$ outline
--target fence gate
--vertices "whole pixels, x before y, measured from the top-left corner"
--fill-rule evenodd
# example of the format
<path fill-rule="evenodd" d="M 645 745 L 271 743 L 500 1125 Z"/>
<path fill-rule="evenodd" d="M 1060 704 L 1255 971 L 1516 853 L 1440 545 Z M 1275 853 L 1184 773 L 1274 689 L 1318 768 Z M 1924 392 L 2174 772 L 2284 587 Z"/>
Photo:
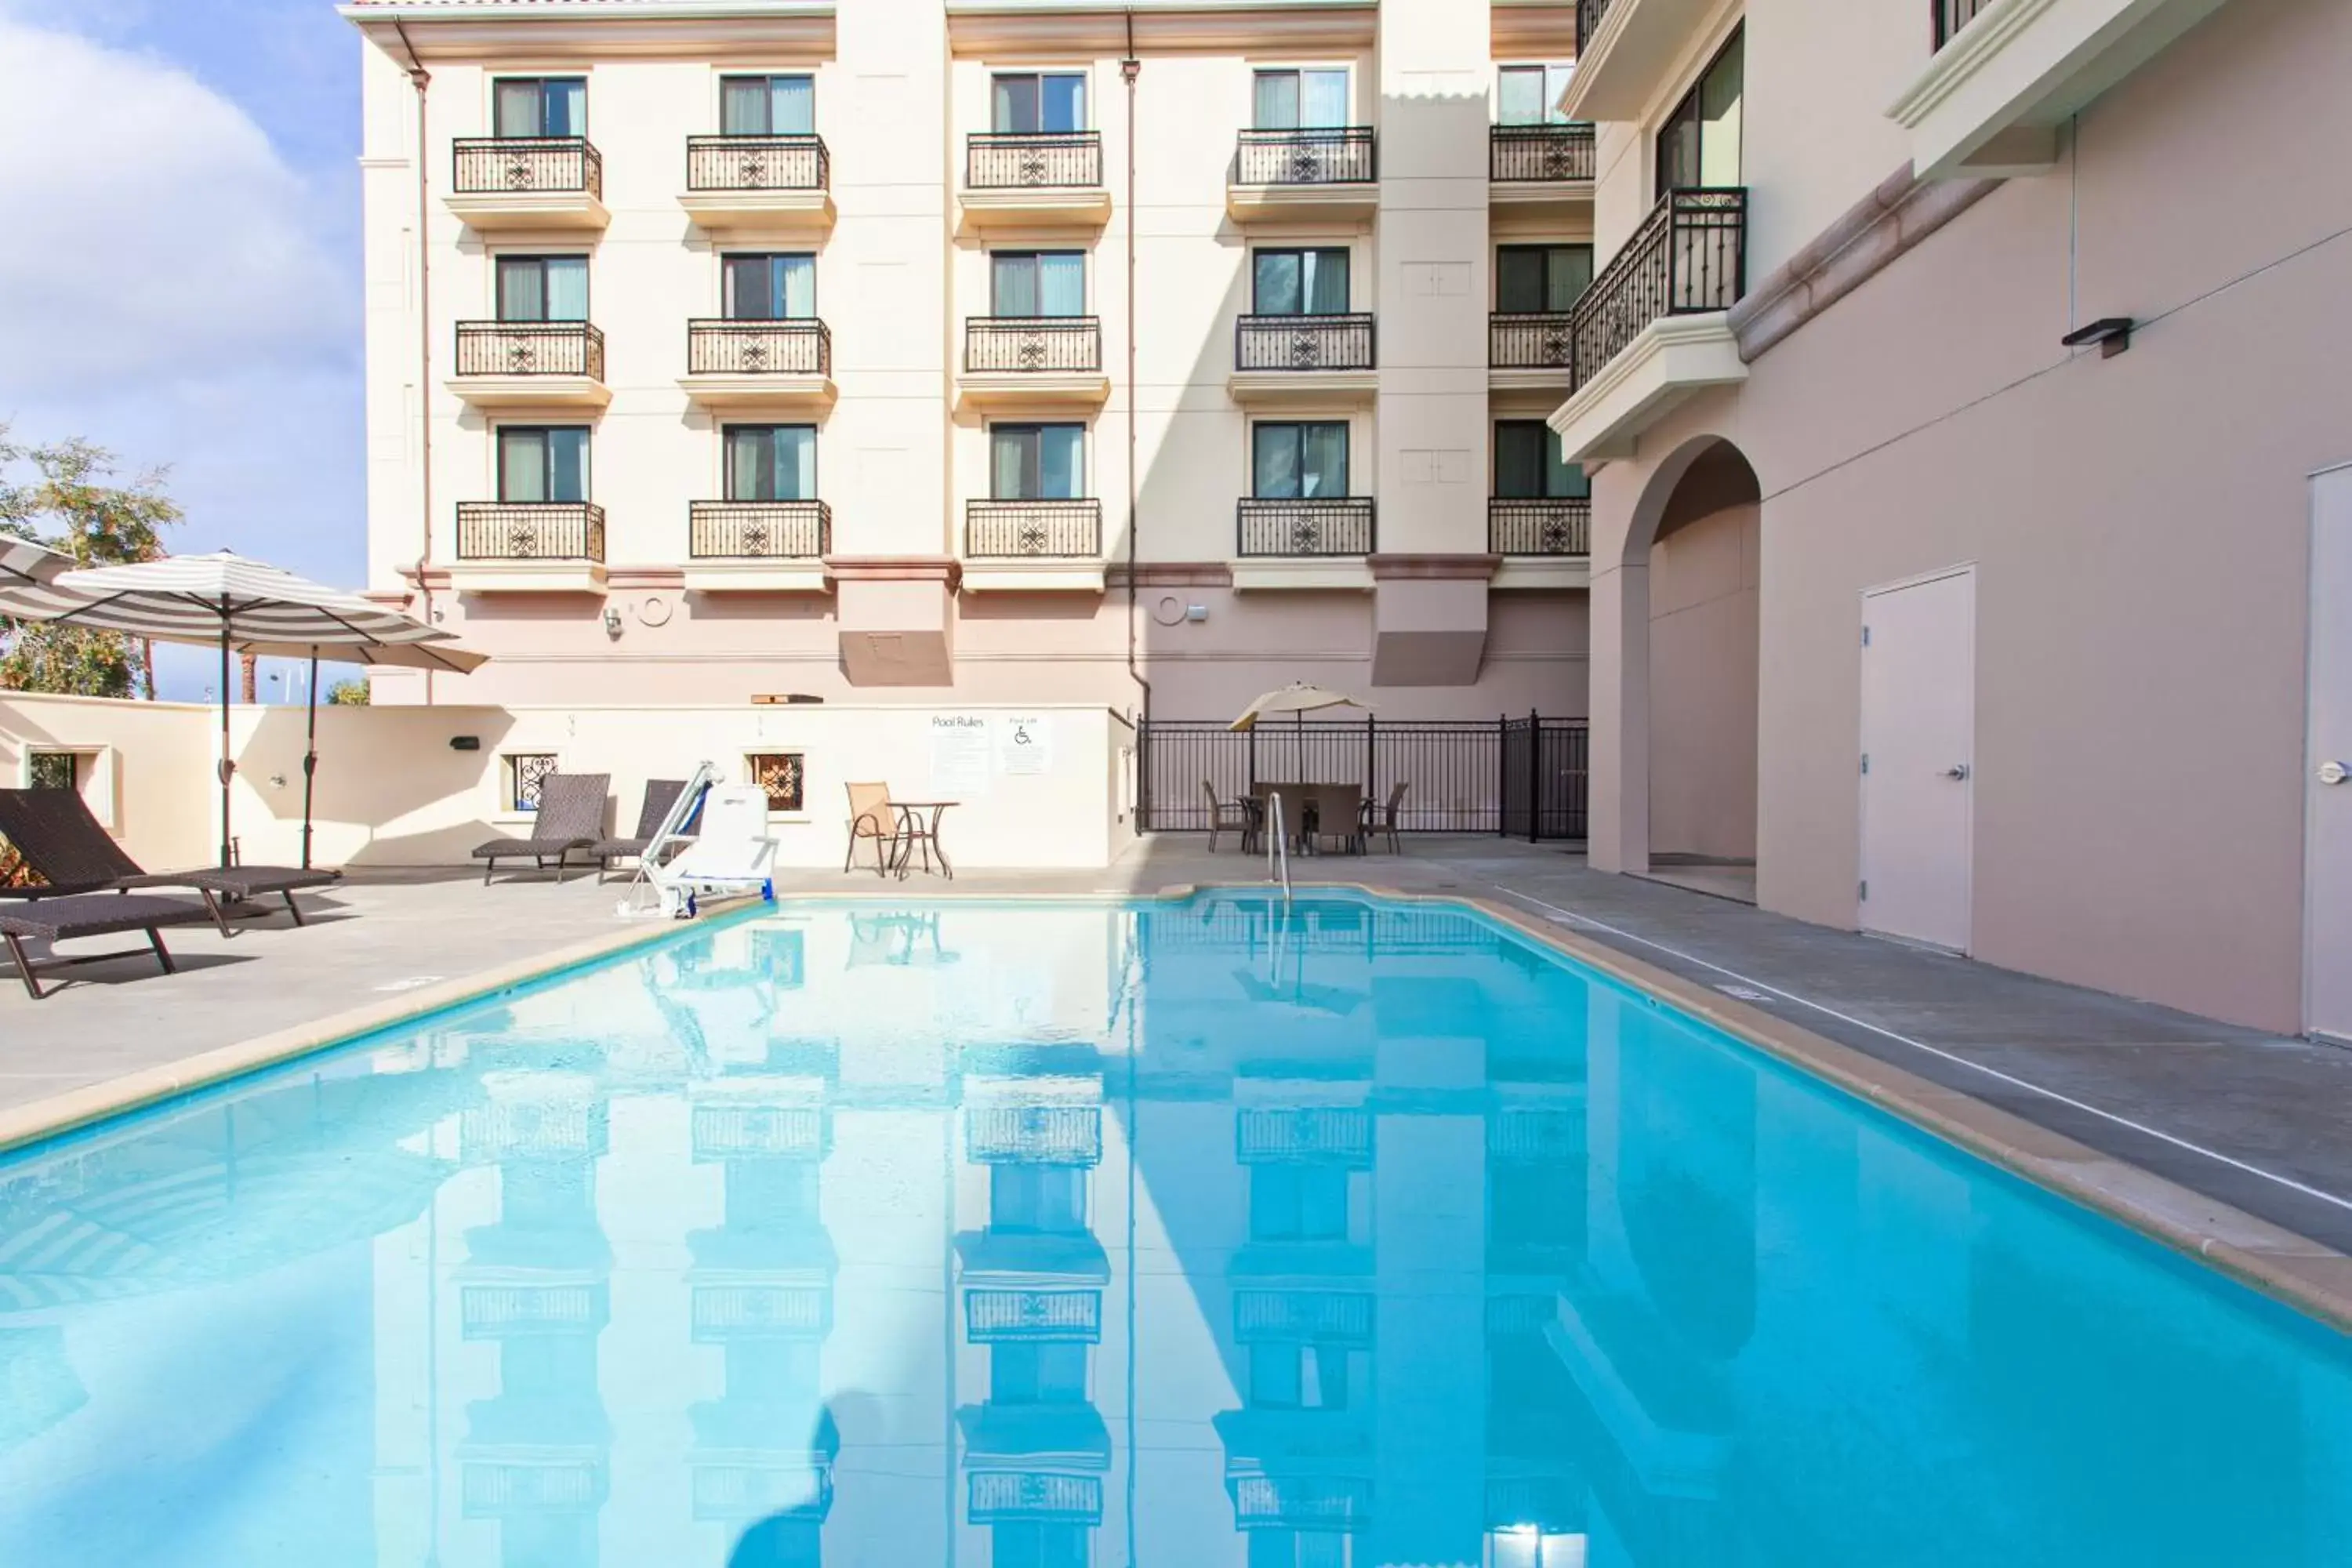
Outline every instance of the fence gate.
<path fill-rule="evenodd" d="M 1211 798 L 1232 803 L 1263 784 L 1352 784 L 1363 786 L 1367 799 L 1382 805 L 1402 785 L 1398 824 L 1401 832 L 1491 834 L 1535 839 L 1581 839 L 1586 834 L 1587 726 L 1582 719 L 1550 719 L 1532 715 L 1487 721 L 1265 721 L 1249 731 L 1233 731 L 1223 721 L 1150 720 L 1140 726 L 1140 822 L 1150 832 L 1205 831 L 1210 825 Z"/>

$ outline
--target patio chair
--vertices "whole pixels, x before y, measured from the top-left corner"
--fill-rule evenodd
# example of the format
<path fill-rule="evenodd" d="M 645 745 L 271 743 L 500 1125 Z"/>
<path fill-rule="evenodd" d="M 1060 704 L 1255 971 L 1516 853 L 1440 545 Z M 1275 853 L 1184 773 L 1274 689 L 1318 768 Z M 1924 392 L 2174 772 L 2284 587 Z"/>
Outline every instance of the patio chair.
<path fill-rule="evenodd" d="M 1237 831 L 1241 837 L 1241 848 L 1245 854 L 1252 847 L 1253 830 L 1253 815 L 1248 805 L 1241 801 L 1224 802 L 1219 798 L 1212 782 L 1204 779 L 1202 784 L 1209 809 L 1209 850 L 1215 853 L 1219 836 L 1227 830 Z"/>
<path fill-rule="evenodd" d="M 54 994 L 58 987 L 42 990 L 37 975 L 52 970 L 152 953 L 165 974 L 175 973 L 175 966 L 160 935 L 160 927 L 218 920 L 217 909 L 207 902 L 140 895 L 88 893 L 39 898 L 0 905 L 0 936 L 26 988 L 36 1002 Z M 148 949 L 123 949 L 103 953 L 36 957 L 26 950 L 27 941 L 47 943 L 78 938 L 114 934 L 134 931 L 145 932 Z"/>
<path fill-rule="evenodd" d="M 1360 853 L 1363 847 L 1362 826 L 1363 786 L 1353 784 L 1318 784 L 1308 786 L 1308 795 L 1313 805 L 1313 834 L 1318 840 L 1337 840 L 1341 853 Z"/>
<path fill-rule="evenodd" d="M 882 783 L 850 783 L 845 785 L 850 808 L 849 838 L 843 872 L 850 870 L 860 841 L 872 839 L 876 846 L 877 876 L 887 876 L 896 864 L 900 845 L 899 814 L 890 799 L 887 785 Z"/>
<path fill-rule="evenodd" d="M 472 857 L 487 860 L 484 885 L 488 886 L 499 860 L 532 858 L 538 869 L 544 870 L 551 857 L 555 860 L 556 880 L 560 885 L 571 852 L 592 852 L 604 836 L 604 826 L 609 775 L 552 773 L 541 779 L 540 806 L 528 837 L 495 839 L 476 847 Z"/>
<path fill-rule="evenodd" d="M 1384 805 L 1376 805 L 1369 799 L 1365 802 L 1362 832 L 1368 842 L 1372 836 L 1386 836 L 1391 853 L 1402 853 L 1398 836 L 1402 803 L 1410 786 L 1405 781 L 1393 784 Z"/>
<path fill-rule="evenodd" d="M 630 837 L 603 838 L 591 847 L 590 851 L 599 861 L 598 878 L 601 882 L 608 875 L 614 859 L 644 858 L 687 783 L 681 780 L 649 780 L 646 785 L 635 832 Z M 673 842 L 681 846 L 692 840 L 682 837 Z"/>
<path fill-rule="evenodd" d="M 226 905 L 273 895 L 281 898 L 295 924 L 305 923 L 294 892 L 330 886 L 341 879 L 341 871 L 268 866 L 236 866 L 151 874 L 139 865 L 91 813 L 82 795 L 72 789 L 0 789 L 0 837 L 8 839 L 26 865 L 42 878 L 47 887 L 7 890 L 1 897 L 55 897 L 78 893 L 121 893 L 181 887 L 197 891 L 224 935 L 227 934 Z"/>

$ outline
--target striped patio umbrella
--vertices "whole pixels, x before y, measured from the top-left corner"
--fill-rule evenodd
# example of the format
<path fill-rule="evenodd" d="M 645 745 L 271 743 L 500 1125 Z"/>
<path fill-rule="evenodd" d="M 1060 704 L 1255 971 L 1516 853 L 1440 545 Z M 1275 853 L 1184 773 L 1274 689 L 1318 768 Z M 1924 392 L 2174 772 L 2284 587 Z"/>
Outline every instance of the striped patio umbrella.
<path fill-rule="evenodd" d="M 71 558 L 31 542 L 0 533 L 0 586 L 30 587 L 44 584 L 74 566 Z"/>
<path fill-rule="evenodd" d="M 231 656 L 237 652 L 309 654 L 313 660 L 311 750 L 305 759 L 305 865 L 309 859 L 310 780 L 315 772 L 315 665 L 320 654 L 362 662 L 415 664 L 460 671 L 478 666 L 483 658 L 449 647 L 449 635 L 346 592 L 319 584 L 276 567 L 226 552 L 73 570 L 15 584 L 0 579 L 0 615 L 65 623 L 154 639 L 218 647 L 220 655 L 220 858 L 224 868 L 231 862 L 231 783 L 236 770 L 229 738 Z"/>

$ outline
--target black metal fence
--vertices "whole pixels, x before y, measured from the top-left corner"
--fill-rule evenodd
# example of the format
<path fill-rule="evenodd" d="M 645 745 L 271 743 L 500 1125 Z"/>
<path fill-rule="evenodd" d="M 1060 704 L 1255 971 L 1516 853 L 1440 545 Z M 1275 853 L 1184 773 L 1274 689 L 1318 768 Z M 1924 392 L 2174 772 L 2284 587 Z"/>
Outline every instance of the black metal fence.
<path fill-rule="evenodd" d="M 1291 499 L 1242 498 L 1237 504 L 1237 553 L 1244 557 L 1362 556 L 1373 552 L 1376 542 L 1375 506 L 1370 497 L 1323 497 Z"/>
<path fill-rule="evenodd" d="M 968 319 L 964 366 L 966 373 L 1090 373 L 1101 370 L 1099 319 L 1086 317 L 982 317 Z"/>
<path fill-rule="evenodd" d="M 602 197 L 601 154 L 583 138 L 460 138 L 454 142 L 453 192 L 461 195 L 524 193 L 581 194 Z"/>
<path fill-rule="evenodd" d="M 1376 177 L 1374 130 L 1368 126 L 1321 129 L 1246 130 L 1240 132 L 1233 183 L 1243 185 L 1315 184 L 1371 183 Z"/>
<path fill-rule="evenodd" d="M 830 552 L 830 506 L 822 500 L 735 501 L 730 500 L 695 500 L 689 502 L 689 554 L 691 559 L 803 559 L 820 557 Z"/>
<path fill-rule="evenodd" d="M 604 344 L 603 333 L 592 324 L 578 321 L 521 322 L 466 321 L 457 323 L 456 374 L 460 376 L 558 375 L 603 380 L 604 373 Z"/>
<path fill-rule="evenodd" d="M 1570 311 L 1549 312 L 1496 312 L 1490 314 L 1489 367 L 1507 369 L 1572 369 L 1574 342 Z"/>
<path fill-rule="evenodd" d="M 458 559 L 465 560 L 567 560 L 602 562 L 604 558 L 604 514 L 602 507 L 587 502 L 458 502 L 457 510 Z"/>
<path fill-rule="evenodd" d="M 1589 49 L 1614 0 L 1577 0 L 1576 39 L 1580 55 Z"/>
<path fill-rule="evenodd" d="M 1494 125 L 1490 131 L 1490 182 L 1506 184 L 1591 181 L 1596 176 L 1594 126 L 1580 122 L 1525 125 Z"/>
<path fill-rule="evenodd" d="M 1929 0 L 1932 17 L 1934 47 L 1939 50 L 1948 43 L 1958 32 L 1990 4 L 1992 0 Z"/>
<path fill-rule="evenodd" d="M 1029 557 L 1092 558 L 1101 556 L 1100 500 L 1011 500 L 974 499 L 967 501 L 965 555 L 971 558 L 1012 558 Z"/>
<path fill-rule="evenodd" d="M 1488 551 L 1505 556 L 1586 556 L 1590 554 L 1591 501 L 1585 498 L 1492 498 L 1489 502 Z"/>
<path fill-rule="evenodd" d="M 1383 807 L 1395 785 L 1406 786 L 1397 816 L 1400 832 L 1483 834 L 1546 839 L 1577 839 L 1586 836 L 1586 721 L 1530 716 L 1486 721 L 1311 721 L 1298 723 L 1271 717 L 1251 731 L 1234 732 L 1223 721 L 1146 721 L 1140 731 L 1141 826 L 1150 832 L 1206 831 L 1211 823 L 1211 797 L 1232 804 L 1265 783 L 1360 784 L 1367 800 Z"/>
<path fill-rule="evenodd" d="M 1591 378 L 1650 323 L 1666 316 L 1727 310 L 1743 295 L 1745 276 L 1745 188 L 1677 188 L 1668 192 L 1579 300 L 1571 312 L 1572 382 L 1580 386 Z"/>
<path fill-rule="evenodd" d="M 688 372 L 697 374 L 830 374 L 830 333 L 824 323 L 814 320 L 744 321 L 706 319 L 688 321 Z"/>
<path fill-rule="evenodd" d="M 967 138 L 966 187 L 972 190 L 1099 187 L 1102 183 L 1101 143 L 1098 132 L 1043 133 L 975 133 Z"/>
<path fill-rule="evenodd" d="M 1236 319 L 1235 371 L 1308 372 L 1367 370 L 1375 365 L 1375 318 L 1368 313 L 1313 315 L 1244 314 Z"/>
<path fill-rule="evenodd" d="M 690 136 L 688 140 L 688 189 L 691 192 L 782 190 L 822 190 L 829 188 L 829 157 L 824 142 L 814 134 Z"/>

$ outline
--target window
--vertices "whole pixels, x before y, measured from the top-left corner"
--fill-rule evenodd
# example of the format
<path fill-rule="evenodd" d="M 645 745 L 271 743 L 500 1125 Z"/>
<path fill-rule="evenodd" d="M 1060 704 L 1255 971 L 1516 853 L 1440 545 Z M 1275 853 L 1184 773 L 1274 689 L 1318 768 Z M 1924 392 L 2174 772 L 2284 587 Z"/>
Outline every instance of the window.
<path fill-rule="evenodd" d="M 34 752 L 27 758 L 29 788 L 79 790 L 82 784 L 82 756 L 68 752 Z"/>
<path fill-rule="evenodd" d="M 1593 272 L 1593 250 L 1590 245 L 1517 245 L 1498 247 L 1496 257 L 1496 310 L 1508 313 L 1565 312 L 1591 284 Z"/>
<path fill-rule="evenodd" d="M 587 258 L 580 256 L 499 256 L 495 261 L 497 320 L 507 322 L 586 321 L 589 318 Z"/>
<path fill-rule="evenodd" d="M 999 74 L 993 78 L 992 128 L 997 133 L 1070 133 L 1087 130 L 1085 77 L 1082 73 Z"/>
<path fill-rule="evenodd" d="M 1006 1342 L 992 1346 L 990 1399 L 995 1403 L 1025 1405 L 1083 1402 L 1087 1398 L 1087 1381 L 1088 1345 L 1075 1342 Z"/>
<path fill-rule="evenodd" d="M 798 752 L 751 753 L 745 757 L 751 782 L 767 793 L 770 811 L 794 813 L 803 810 L 804 763 L 803 754 Z"/>
<path fill-rule="evenodd" d="M 1349 79 L 1346 68 L 1295 69 L 1264 69 L 1255 72 L 1254 126 L 1262 130 L 1330 129 L 1349 125 Z"/>
<path fill-rule="evenodd" d="M 1250 1239 L 1258 1242 L 1321 1241 L 1344 1240 L 1347 1235 L 1348 1174 L 1344 1169 L 1322 1165 L 1257 1164 L 1250 1169 Z"/>
<path fill-rule="evenodd" d="M 589 432 L 586 426 L 502 426 L 498 433 L 499 464 L 498 500 L 507 502 L 583 502 L 589 496 Z"/>
<path fill-rule="evenodd" d="M 1087 1568 L 1089 1528 L 1079 1524 L 1016 1521 L 993 1523 L 990 1554 L 991 1568 Z"/>
<path fill-rule="evenodd" d="M 992 253 L 992 314 L 1003 318 L 1068 318 L 1085 314 L 1084 257 L 1082 251 L 1002 252 Z"/>
<path fill-rule="evenodd" d="M 1349 1353 L 1345 1346 L 1280 1342 L 1251 1344 L 1249 1401 L 1253 1408 L 1344 1410 L 1349 1405 Z"/>
<path fill-rule="evenodd" d="M 1656 132 L 1655 193 L 1661 196 L 1675 188 L 1738 186 L 1741 179 L 1741 109 L 1744 81 L 1744 29 L 1737 30 Z"/>
<path fill-rule="evenodd" d="M 1590 497 L 1590 483 L 1580 465 L 1563 461 L 1559 436 L 1541 420 L 1499 420 L 1495 426 L 1494 496 L 1504 499 L 1585 499 Z"/>
<path fill-rule="evenodd" d="M 1008 1232 L 1071 1234 L 1086 1230 L 1086 1172 L 1085 1167 L 1002 1163 L 991 1166 L 990 1228 Z"/>
<path fill-rule="evenodd" d="M 1307 423 L 1260 423 L 1253 428 L 1253 496 L 1262 499 L 1294 499 L 1346 496 L 1349 492 L 1348 424 L 1339 421 Z"/>
<path fill-rule="evenodd" d="M 814 318 L 814 257 L 809 253 L 728 255 L 722 258 L 722 316 L 729 321 L 811 320 Z"/>
<path fill-rule="evenodd" d="M 991 496 L 997 500 L 1064 500 L 1082 498 L 1087 492 L 1084 468 L 1084 426 L 1077 425 L 1000 425 L 991 426 Z"/>
<path fill-rule="evenodd" d="M 1573 63 L 1505 65 L 1498 69 L 1497 103 L 1497 122 L 1506 125 L 1566 124 L 1568 119 L 1555 108 L 1574 70 Z"/>
<path fill-rule="evenodd" d="M 573 138 L 585 136 L 585 78 L 500 79 L 494 85 L 493 132 L 499 138 Z"/>
<path fill-rule="evenodd" d="M 814 133 L 814 78 L 804 75 L 754 76 L 723 76 L 720 85 L 720 130 L 724 135 L 808 135 Z"/>
<path fill-rule="evenodd" d="M 814 426 L 730 426 L 725 428 L 725 500 L 735 501 L 812 500 L 818 497 L 815 466 L 816 431 Z"/>
<path fill-rule="evenodd" d="M 547 775 L 557 771 L 558 759 L 553 753 L 508 754 L 503 760 L 506 785 L 506 810 L 514 813 L 534 813 L 539 809 L 541 784 Z"/>
<path fill-rule="evenodd" d="M 1307 249 L 1262 249 L 1253 252 L 1253 311 L 1260 314 L 1286 315 L 1346 314 L 1349 301 L 1349 251 L 1344 247 Z"/>

